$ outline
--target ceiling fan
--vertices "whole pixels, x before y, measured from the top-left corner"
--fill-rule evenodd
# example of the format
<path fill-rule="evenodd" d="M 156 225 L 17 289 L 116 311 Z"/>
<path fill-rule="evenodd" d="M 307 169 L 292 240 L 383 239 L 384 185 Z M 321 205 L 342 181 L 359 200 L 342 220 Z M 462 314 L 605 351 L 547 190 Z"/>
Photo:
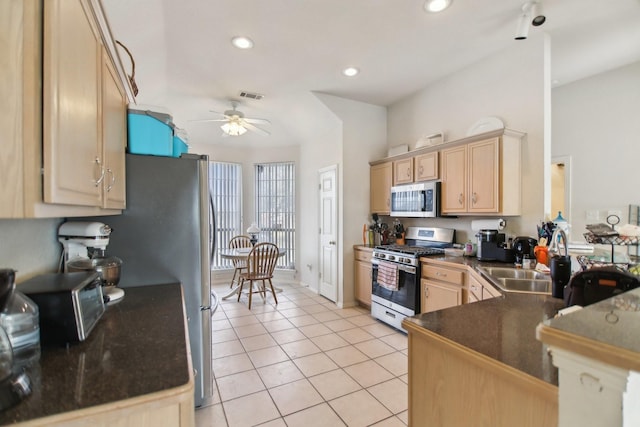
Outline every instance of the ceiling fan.
<path fill-rule="evenodd" d="M 223 122 L 221 128 L 225 135 L 235 136 L 239 136 L 243 134 L 248 130 L 265 135 L 270 135 L 270 132 L 254 125 L 257 124 L 270 124 L 270 121 L 266 119 L 245 117 L 244 113 L 236 109 L 238 104 L 234 101 L 231 102 L 232 109 L 225 111 L 222 113 L 210 110 L 210 112 L 223 116 L 223 118 L 217 119 L 194 120 L 194 122 Z"/>

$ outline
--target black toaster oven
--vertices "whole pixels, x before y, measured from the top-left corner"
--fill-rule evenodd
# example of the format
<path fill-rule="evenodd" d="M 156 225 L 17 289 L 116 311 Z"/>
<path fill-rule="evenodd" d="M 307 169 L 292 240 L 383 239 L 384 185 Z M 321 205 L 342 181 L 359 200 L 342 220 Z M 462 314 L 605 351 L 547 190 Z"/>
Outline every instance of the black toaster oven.
<path fill-rule="evenodd" d="M 103 293 L 100 279 L 98 273 L 92 271 L 90 272 L 56 273 L 37 276 L 20 284 L 18 290 L 27 295 L 35 302 L 39 310 L 41 342 L 45 344 L 63 344 L 84 341 L 102 316 L 105 310 Z"/>

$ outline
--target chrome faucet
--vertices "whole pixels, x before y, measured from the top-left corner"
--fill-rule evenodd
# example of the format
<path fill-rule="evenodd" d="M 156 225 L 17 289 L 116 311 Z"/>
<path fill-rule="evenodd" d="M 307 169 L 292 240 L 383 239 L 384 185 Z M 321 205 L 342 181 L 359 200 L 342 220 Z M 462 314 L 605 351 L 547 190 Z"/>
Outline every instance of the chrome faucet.
<path fill-rule="evenodd" d="M 550 246 L 549 247 L 549 253 L 554 256 L 555 254 L 560 255 L 560 251 L 558 245 L 558 235 L 559 233 L 563 243 L 565 251 L 565 257 L 569 256 L 568 251 L 568 245 L 566 233 L 560 227 L 556 227 L 553 233 Z"/>

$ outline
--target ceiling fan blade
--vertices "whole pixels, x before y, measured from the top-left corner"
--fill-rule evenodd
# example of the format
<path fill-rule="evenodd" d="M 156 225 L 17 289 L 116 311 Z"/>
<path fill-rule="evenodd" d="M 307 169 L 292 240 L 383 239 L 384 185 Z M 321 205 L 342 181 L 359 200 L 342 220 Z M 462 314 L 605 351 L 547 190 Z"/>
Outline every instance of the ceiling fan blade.
<path fill-rule="evenodd" d="M 270 134 L 271 133 L 263 129 L 259 128 L 255 126 L 250 123 L 246 122 L 246 119 L 243 124 L 243 126 L 250 130 L 254 131 L 254 132 L 258 133 L 269 136 Z"/>
<path fill-rule="evenodd" d="M 203 119 L 199 120 L 187 120 L 190 122 L 226 122 L 229 120 L 225 119 Z"/>
<path fill-rule="evenodd" d="M 257 124 L 271 124 L 271 122 L 270 121 L 266 119 L 256 118 L 244 118 L 244 121 L 248 123 Z"/>

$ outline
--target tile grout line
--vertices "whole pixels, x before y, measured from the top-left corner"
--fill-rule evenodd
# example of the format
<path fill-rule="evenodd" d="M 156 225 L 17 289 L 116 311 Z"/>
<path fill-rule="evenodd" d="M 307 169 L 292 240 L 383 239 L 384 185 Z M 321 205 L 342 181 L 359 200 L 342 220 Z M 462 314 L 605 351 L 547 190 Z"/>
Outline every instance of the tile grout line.
<path fill-rule="evenodd" d="M 343 397 L 363 390 L 391 414 L 390 416 L 377 421 L 378 422 L 397 417 L 406 410 L 396 413 L 373 395 L 369 389 L 370 388 L 388 381 L 398 380 L 404 383 L 401 377 L 407 374 L 397 375 L 389 371 L 377 362 L 376 359 L 382 357 L 398 353 L 405 356 L 404 349 L 400 349 L 382 340 L 383 337 L 394 335 L 393 331 L 386 335 L 373 335 L 363 328 L 370 324 L 358 325 L 348 321 L 349 318 L 367 314 L 367 312 L 361 310 L 357 307 L 352 308 L 361 313 L 346 317 L 339 314 L 335 313 L 344 309 L 332 309 L 328 307 L 323 303 L 301 291 L 295 290 L 294 294 L 303 294 L 307 297 L 293 299 L 286 297 L 286 303 L 291 303 L 295 307 L 285 308 L 282 310 L 294 309 L 298 309 L 305 313 L 298 316 L 294 316 L 288 317 L 281 313 L 277 306 L 274 306 L 268 299 L 263 305 L 267 305 L 272 307 L 258 313 L 250 312 L 244 315 L 239 316 L 229 317 L 230 311 L 241 311 L 239 310 L 225 310 L 225 305 L 230 307 L 238 302 L 232 301 L 221 305 L 224 316 L 230 327 L 225 329 L 230 329 L 236 337 L 244 352 L 221 357 L 229 357 L 242 354 L 246 355 L 260 381 L 265 389 L 244 395 L 235 397 L 223 402 L 218 386 L 218 377 L 214 375 L 214 380 L 227 426 L 229 422 L 224 403 L 264 391 L 267 391 L 280 417 L 269 421 L 264 421 L 266 423 L 281 419 L 284 421 L 285 416 L 283 416 L 271 393 L 272 389 L 298 381 L 303 379 L 307 381 L 322 400 L 322 402 L 293 412 L 287 416 L 324 404 L 326 404 L 340 420 L 346 424 L 345 420 L 336 412 L 330 402 Z M 258 368 L 253 360 L 250 356 L 245 343 L 242 341 L 252 337 L 266 335 L 276 344 L 272 346 L 257 348 L 250 352 L 273 348 L 277 348 L 287 356 L 287 361 L 292 362 L 298 371 L 300 369 L 294 360 L 315 354 L 322 354 L 334 363 L 337 368 L 322 372 L 316 375 L 308 376 L 303 372 L 301 372 L 303 378 L 285 383 L 269 388 L 260 374 L 258 369 L 284 362 L 276 362 Z M 349 347 L 365 356 L 367 361 L 373 362 L 380 368 L 389 374 L 391 378 L 369 386 L 365 387 L 344 369 L 364 362 L 356 362 L 349 365 L 341 366 L 326 352 Z M 345 374 L 359 386 L 359 390 L 353 391 L 336 397 L 327 401 L 310 379 L 330 372 L 339 371 Z M 319 352 L 303 356 L 292 358 L 282 345 L 307 340 L 319 349 Z M 356 345 L 367 341 L 378 341 L 392 348 L 393 352 L 373 357 L 359 349 Z M 341 346 L 329 348 L 328 350 L 324 350 L 315 343 L 312 339 L 328 335 L 335 335 L 345 340 L 347 344 Z M 302 334 L 305 338 L 284 343 L 279 343 L 273 335 L 274 333 L 288 330 L 296 330 Z M 339 333 L 357 329 L 371 335 L 371 339 L 352 343 L 343 338 Z M 311 306 L 317 304 L 325 307 L 328 313 L 333 313 L 339 318 L 325 321 L 319 319 L 313 314 L 325 313 L 324 309 L 321 311 L 309 312 L 304 309 L 305 306 Z M 238 333 L 237 328 L 254 325 L 259 324 L 266 332 L 242 337 Z M 305 326 L 311 326 L 314 325 L 322 325 L 331 331 L 324 334 L 309 336 L 299 329 Z M 286 320 L 292 327 L 273 331 L 266 328 L 265 323 L 275 322 L 281 320 Z M 328 327 L 324 324 L 334 321 L 345 320 L 353 326 L 346 329 L 335 330 Z M 307 315 L 312 317 L 316 323 L 300 326 L 296 326 L 290 319 Z M 232 323 L 232 319 L 236 319 L 249 316 L 253 316 L 258 323 L 241 324 L 236 326 Z M 297 305 L 296 300 L 309 299 L 315 302 L 313 304 Z M 266 319 L 269 315 L 266 313 L 277 313 L 280 319 Z M 250 371 L 248 370 L 243 370 L 233 374 Z"/>

